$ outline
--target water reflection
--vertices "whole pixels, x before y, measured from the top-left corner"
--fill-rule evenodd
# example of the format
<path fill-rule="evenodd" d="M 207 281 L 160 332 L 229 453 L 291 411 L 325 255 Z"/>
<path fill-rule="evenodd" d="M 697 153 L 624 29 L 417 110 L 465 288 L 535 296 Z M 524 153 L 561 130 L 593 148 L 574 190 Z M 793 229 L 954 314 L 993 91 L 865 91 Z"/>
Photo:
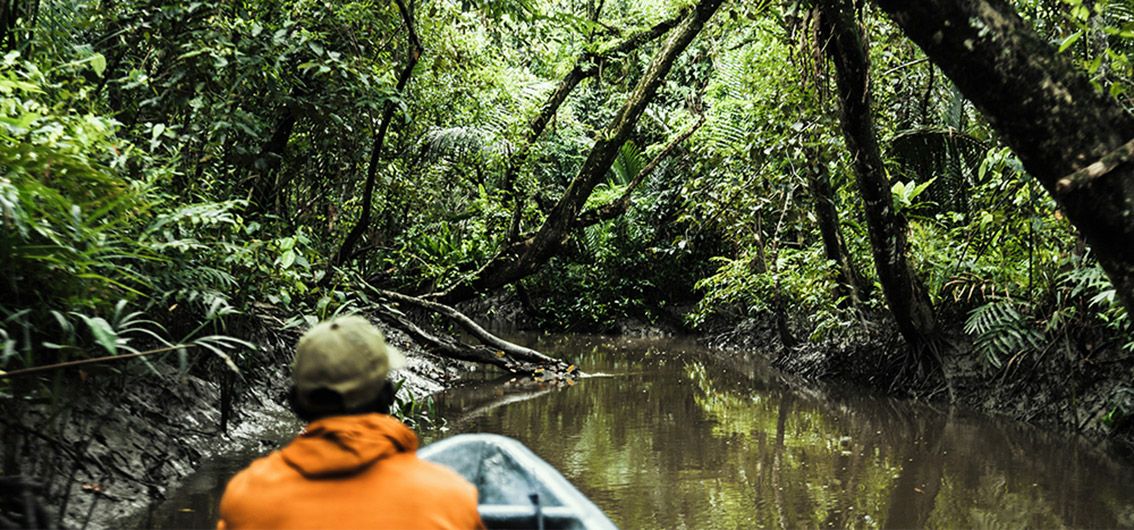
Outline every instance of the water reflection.
<path fill-rule="evenodd" d="M 694 346 L 672 341 L 633 341 L 578 337 L 526 338 L 542 348 L 575 359 L 586 369 L 611 376 L 585 379 L 573 388 L 503 390 L 497 385 L 457 389 L 439 397 L 443 412 L 452 419 L 449 432 L 426 435 L 435 438 L 462 432 L 495 432 L 518 438 L 558 468 L 624 528 L 870 528 L 953 527 L 982 528 L 1134 527 L 1134 491 L 1129 486 L 1134 469 L 1070 439 L 991 419 L 943 412 L 894 400 L 849 393 L 835 397 L 795 390 L 754 356 L 706 354 Z"/>
<path fill-rule="evenodd" d="M 593 375 L 571 387 L 505 386 L 489 381 L 452 390 L 437 398 L 442 414 L 450 419 L 447 431 L 422 433 L 425 442 L 463 432 L 494 432 L 517 438 L 553 464 L 624 529 L 877 528 L 983 528 L 1134 527 L 1134 468 L 1072 439 L 1003 421 L 959 413 L 952 414 L 844 389 L 809 390 L 786 382 L 755 355 L 706 353 L 692 344 L 673 340 L 632 340 L 571 336 L 528 336 L 516 340 L 573 360 Z M 146 519 L 144 527 L 175 528 L 210 527 L 223 482 L 252 457 L 214 461 Z"/>

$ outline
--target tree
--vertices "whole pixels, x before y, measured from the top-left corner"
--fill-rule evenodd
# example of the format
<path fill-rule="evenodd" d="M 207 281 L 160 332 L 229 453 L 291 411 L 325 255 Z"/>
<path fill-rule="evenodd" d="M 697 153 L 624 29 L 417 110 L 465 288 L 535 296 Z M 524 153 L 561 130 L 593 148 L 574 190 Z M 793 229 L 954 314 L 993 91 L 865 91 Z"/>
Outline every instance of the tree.
<path fill-rule="evenodd" d="M 664 35 L 684 19 L 688 13 L 683 11 L 677 15 L 659 22 L 647 30 L 636 33 L 614 45 L 606 47 L 597 52 L 586 51 L 577 60 L 574 66 L 551 93 L 538 114 L 530 121 L 528 129 L 517 153 L 511 157 L 504 173 L 502 186 L 513 203 L 513 217 L 503 243 L 505 248 L 521 234 L 522 202 L 516 186 L 516 179 L 532 148 L 572 91 L 584 80 L 598 75 L 600 68 L 604 62 L 617 55 L 628 53 Z M 596 18 L 600 9 L 595 9 Z"/>
<path fill-rule="evenodd" d="M 369 227 L 378 167 L 387 132 L 398 106 L 395 100 L 389 99 L 384 106 L 380 121 L 374 135 L 364 188 L 360 215 L 354 226 L 347 235 L 338 251 L 330 262 L 332 268 L 348 261 L 353 255 L 355 247 Z M 400 94 L 405 90 L 423 50 L 415 27 L 413 7 L 413 0 L 395 0 L 404 23 L 407 35 L 407 47 L 405 63 L 399 76 L 395 89 Z M 323 283 L 329 282 L 333 275 L 328 272 Z"/>
<path fill-rule="evenodd" d="M 811 147 L 805 151 L 807 159 L 806 173 L 808 185 L 812 198 L 826 257 L 836 264 L 838 277 L 836 294 L 849 300 L 853 305 L 858 306 L 868 296 L 865 281 L 856 268 L 846 248 L 839 222 L 839 216 L 827 166 L 827 162 L 820 147 Z"/>
<path fill-rule="evenodd" d="M 841 121 L 846 145 L 852 156 L 859 190 L 863 199 L 874 260 L 889 308 L 901 333 L 909 344 L 920 350 L 937 342 L 938 329 L 935 315 L 927 291 L 908 262 L 908 220 L 893 207 L 891 187 L 881 155 L 873 122 L 868 58 L 857 23 L 853 6 L 849 0 L 821 0 L 819 4 L 820 43 L 835 66 L 841 112 Z"/>
<path fill-rule="evenodd" d="M 525 239 L 494 258 L 477 272 L 474 278 L 452 286 L 435 297 L 448 302 L 463 300 L 476 294 L 505 286 L 534 272 L 556 253 L 573 232 L 577 219 L 594 188 L 608 172 L 621 147 L 630 137 L 639 119 L 676 60 L 721 5 L 722 0 L 702 0 L 696 7 L 672 32 L 670 36 L 658 51 L 629 96 L 608 126 L 598 134 L 594 144 L 581 168 L 535 234 Z"/>
<path fill-rule="evenodd" d="M 1134 162 L 1134 119 L 1107 96 L 1094 89 L 1088 78 L 1032 29 L 1007 2 L 1000 0 L 875 0 L 926 53 L 988 119 L 994 129 L 1017 154 L 1030 174 L 1037 178 L 1089 244 L 1117 290 L 1129 314 L 1134 314 Z"/>

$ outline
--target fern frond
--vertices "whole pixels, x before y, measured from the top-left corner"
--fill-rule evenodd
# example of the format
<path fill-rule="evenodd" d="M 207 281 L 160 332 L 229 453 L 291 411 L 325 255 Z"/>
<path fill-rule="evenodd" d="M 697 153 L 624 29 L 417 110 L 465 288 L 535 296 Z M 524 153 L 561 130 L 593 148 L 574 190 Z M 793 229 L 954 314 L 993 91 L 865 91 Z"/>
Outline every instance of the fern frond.
<path fill-rule="evenodd" d="M 631 141 L 628 141 L 621 146 L 618 155 L 611 168 L 611 172 L 613 179 L 613 183 L 624 186 L 630 183 L 639 174 L 646 164 L 643 154 L 639 148 Z"/>
<path fill-rule="evenodd" d="M 1007 298 L 990 301 L 973 309 L 965 322 L 964 331 L 974 338 L 974 349 L 991 365 L 997 368 L 1002 367 L 1004 358 L 1011 358 L 1024 351 L 1041 349 L 1044 341 L 1044 335 L 1033 322 L 1019 310 L 1025 304 Z"/>

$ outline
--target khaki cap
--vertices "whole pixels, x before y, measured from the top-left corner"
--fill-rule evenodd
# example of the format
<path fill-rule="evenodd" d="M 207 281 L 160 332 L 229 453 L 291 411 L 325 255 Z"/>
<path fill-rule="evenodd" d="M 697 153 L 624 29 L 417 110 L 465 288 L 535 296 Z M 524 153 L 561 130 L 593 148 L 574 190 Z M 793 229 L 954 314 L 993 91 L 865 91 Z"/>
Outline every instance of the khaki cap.
<path fill-rule="evenodd" d="M 332 319 L 318 324 L 306 332 L 299 341 L 293 365 L 293 377 L 299 400 L 305 405 L 311 405 L 306 399 L 312 391 L 322 388 L 333 390 L 342 397 L 344 406 L 348 409 L 359 407 L 376 398 L 386 381 L 390 371 L 405 366 L 405 357 L 401 352 L 387 344 L 381 331 L 361 316 L 346 316 Z"/>

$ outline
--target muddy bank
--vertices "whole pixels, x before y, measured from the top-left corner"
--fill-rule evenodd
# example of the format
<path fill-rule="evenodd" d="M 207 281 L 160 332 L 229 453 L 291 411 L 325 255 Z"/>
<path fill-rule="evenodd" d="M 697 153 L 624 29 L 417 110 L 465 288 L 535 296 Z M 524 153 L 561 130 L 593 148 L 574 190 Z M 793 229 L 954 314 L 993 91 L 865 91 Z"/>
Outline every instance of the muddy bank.
<path fill-rule="evenodd" d="M 1125 389 L 1134 385 L 1134 358 L 1116 346 L 1097 345 L 1090 351 L 1075 351 L 1053 347 L 1039 355 L 1024 356 L 998 370 L 983 362 L 973 350 L 971 341 L 958 326 L 946 330 L 947 347 L 942 349 L 945 378 L 937 376 L 922 381 L 902 371 L 909 350 L 887 315 L 873 315 L 852 330 L 843 330 L 840 338 L 815 342 L 807 341 L 786 349 L 778 336 L 773 315 L 732 322 L 714 322 L 700 340 L 715 348 L 766 352 L 773 358 L 773 365 L 789 374 L 816 381 L 845 381 L 889 394 L 938 403 L 951 403 L 995 416 L 1005 417 L 1058 431 L 1081 434 L 1094 442 L 1134 457 L 1134 425 L 1111 414 Z"/>
<path fill-rule="evenodd" d="M 0 399 L 0 461 L 4 464 L 3 475 L 25 477 L 19 481 L 1 484 L 0 516 L 16 527 L 26 527 L 24 492 L 31 493 L 45 512 L 33 516 L 37 525 L 44 526 L 45 520 L 66 528 L 117 528 L 137 519 L 139 511 L 163 497 L 204 460 L 228 454 L 266 452 L 290 438 L 298 427 L 285 405 L 289 361 L 299 333 L 278 331 L 278 321 L 250 319 L 234 334 L 258 344 L 259 351 L 246 353 L 237 361 L 242 368 L 241 377 L 227 377 L 221 365 L 202 358 L 189 367 L 188 375 L 164 363 L 153 363 L 154 373 L 141 363 L 127 363 L 56 375 L 57 398 L 52 402 Z M 400 332 L 383 327 L 391 343 L 408 353 L 409 365 L 394 376 L 403 382 L 400 399 L 420 398 L 442 390 L 464 367 L 425 352 Z"/>
<path fill-rule="evenodd" d="M 693 334 L 700 342 L 714 349 L 761 353 L 771 358 L 774 366 L 802 381 L 843 381 L 893 395 L 936 403 L 954 404 L 986 414 L 1009 418 L 1057 431 L 1081 434 L 1096 444 L 1105 444 L 1134 457 L 1134 419 L 1113 413 L 1134 386 L 1134 355 L 1121 351 L 1121 341 L 1100 329 L 1081 329 L 1064 344 L 1049 344 L 1045 351 L 1020 355 L 998 370 L 983 361 L 958 323 L 945 329 L 946 346 L 942 350 L 945 378 L 939 376 L 922 379 L 902 370 L 910 353 L 888 313 L 879 310 L 832 334 L 835 338 L 811 342 L 798 322 L 808 322 L 808 315 L 788 314 L 788 327 L 798 344 L 785 348 L 774 315 L 767 313 L 749 318 L 711 318 L 695 332 L 686 327 L 680 311 L 693 309 L 677 307 L 655 322 L 629 318 L 611 325 L 621 335 L 633 337 L 667 337 Z M 485 315 L 496 325 L 507 329 L 532 330 L 538 328 L 527 304 L 508 292 L 464 305 L 469 314 Z M 964 315 L 943 315 L 943 321 L 964 322 Z"/>

